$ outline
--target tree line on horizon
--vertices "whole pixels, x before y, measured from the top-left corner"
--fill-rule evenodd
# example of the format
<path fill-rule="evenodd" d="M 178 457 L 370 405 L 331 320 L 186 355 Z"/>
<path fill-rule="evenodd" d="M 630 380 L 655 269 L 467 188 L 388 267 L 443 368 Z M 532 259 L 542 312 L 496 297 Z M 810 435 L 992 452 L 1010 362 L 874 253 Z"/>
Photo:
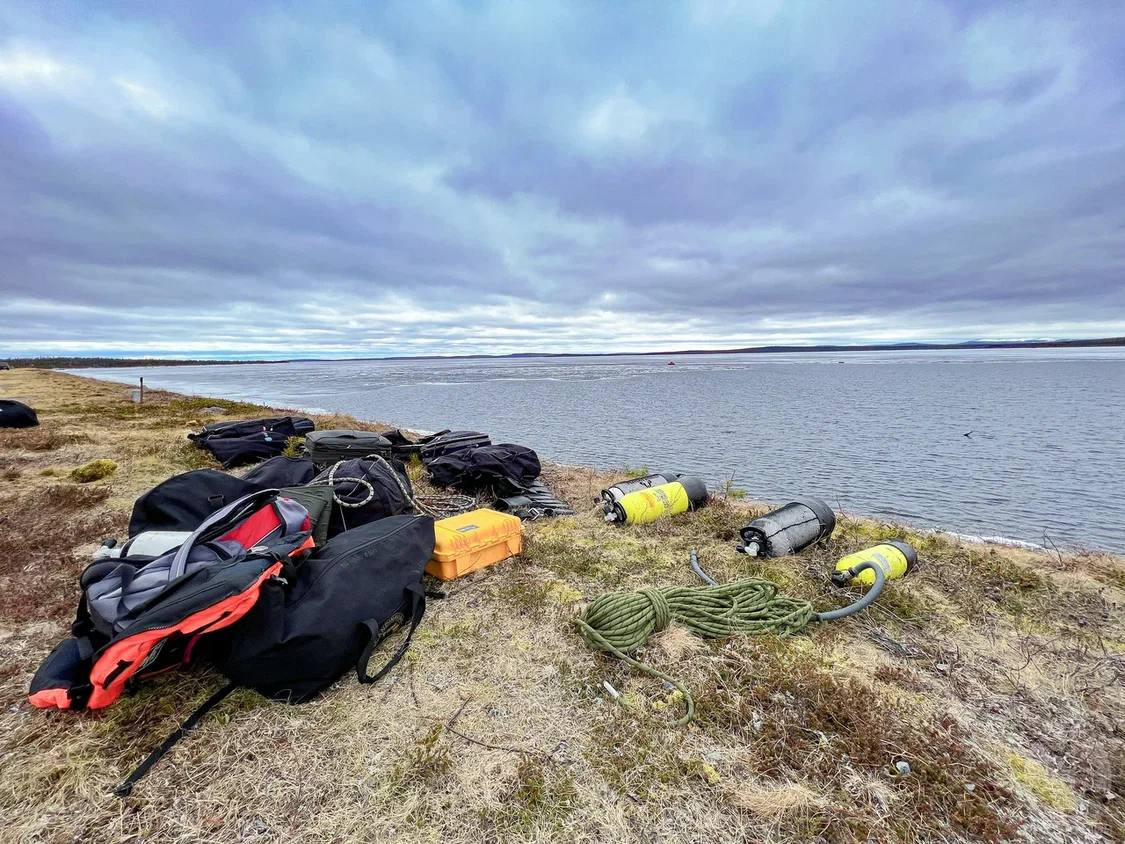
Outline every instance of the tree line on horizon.
<path fill-rule="evenodd" d="M 1125 346 L 1125 336 L 1093 339 L 1010 341 L 973 341 L 947 344 L 931 343 L 868 344 L 799 346 L 785 345 L 708 350 L 700 349 L 636 353 L 620 352 L 600 353 L 518 353 L 503 355 L 461 355 L 453 357 L 483 357 L 512 358 L 537 356 L 556 357 L 599 356 L 625 354 L 650 355 L 686 355 L 767 352 L 823 352 L 968 349 L 1041 348 L 1070 347 Z M 219 365 L 282 362 L 278 360 L 131 358 L 88 356 L 45 356 L 0 359 L 0 363 L 5 363 L 14 368 L 66 369 L 77 368 L 116 368 L 158 366 Z"/>

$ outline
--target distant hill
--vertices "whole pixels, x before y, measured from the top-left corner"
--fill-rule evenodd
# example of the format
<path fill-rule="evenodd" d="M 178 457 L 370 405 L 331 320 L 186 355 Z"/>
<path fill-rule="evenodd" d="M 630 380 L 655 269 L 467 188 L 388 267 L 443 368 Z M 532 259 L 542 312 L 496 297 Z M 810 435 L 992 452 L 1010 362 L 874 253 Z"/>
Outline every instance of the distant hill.
<path fill-rule="evenodd" d="M 1125 346 L 1125 336 L 1093 339 L 1005 341 L 975 340 L 949 344 L 929 343 L 866 344 L 850 345 L 780 345 L 714 349 L 687 349 L 651 352 L 591 352 L 573 353 L 529 352 L 500 355 L 412 356 L 391 356 L 380 358 L 282 358 L 269 360 L 125 358 L 76 356 L 55 357 L 10 358 L 7 362 L 13 367 L 57 369 L 206 365 L 258 364 L 326 360 L 409 360 L 534 358 L 539 357 L 586 357 L 627 355 L 646 356 L 670 356 L 751 353 L 755 354 L 876 351 L 971 350 L 1072 347 L 1108 347 Z"/>

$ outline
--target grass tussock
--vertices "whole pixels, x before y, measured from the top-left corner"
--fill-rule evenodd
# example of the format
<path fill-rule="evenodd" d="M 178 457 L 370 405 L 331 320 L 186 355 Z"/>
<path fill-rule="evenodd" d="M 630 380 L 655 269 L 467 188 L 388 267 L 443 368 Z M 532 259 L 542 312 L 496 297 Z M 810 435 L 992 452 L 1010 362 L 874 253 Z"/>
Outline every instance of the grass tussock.
<path fill-rule="evenodd" d="M 318 700 L 295 708 L 240 691 L 207 717 L 123 804 L 108 792 L 222 681 L 210 671 L 174 672 L 155 679 L 99 715 L 33 712 L 24 701 L 27 679 L 73 617 L 77 577 L 98 540 L 123 535 L 133 499 L 174 473 L 217 465 L 185 436 L 208 422 L 285 412 L 250 404 L 148 391 L 143 406 L 132 403 L 125 387 L 50 372 L 23 370 L 3 374 L 5 389 L 38 408 L 41 430 L 0 434 L 0 530 L 7 541 L 0 568 L 0 822 L 10 840 L 204 840 L 227 844 L 249 840 L 526 841 L 832 841 L 1121 840 L 1125 761 L 1120 750 L 1125 668 L 1125 564 L 1113 555 L 1057 554 L 962 543 L 947 537 L 844 515 L 831 539 L 792 558 L 753 561 L 733 551 L 739 528 L 764 509 L 728 484 L 705 509 L 646 526 L 608 526 L 594 507 L 600 488 L 646 468 L 606 474 L 546 463 L 544 479 L 579 515 L 526 524 L 523 555 L 443 586 L 401 667 L 372 688 L 346 678 Z M 920 564 L 863 615 L 782 640 L 766 636 L 705 642 L 674 626 L 652 640 L 637 656 L 686 683 L 696 699 L 700 717 L 685 729 L 669 726 L 683 706 L 676 691 L 584 646 L 570 624 L 575 612 L 603 591 L 698 582 L 686 563 L 693 547 L 712 576 L 723 581 L 755 573 L 824 610 L 856 599 L 859 591 L 835 589 L 827 577 L 839 557 L 888 538 L 905 538 L 919 550 Z M 66 477 L 74 465 L 112 458 L 118 471 L 94 484 L 76 484 Z M 315 417 L 319 428 L 387 428 L 338 415 Z M 419 494 L 434 493 L 419 465 L 410 466 Z"/>
<path fill-rule="evenodd" d="M 72 470 L 70 474 L 71 479 L 79 483 L 89 483 L 109 477 L 117 470 L 118 464 L 111 459 L 100 458 L 89 462 Z"/>
<path fill-rule="evenodd" d="M 94 442 L 88 433 L 61 431 L 45 425 L 39 427 L 26 429 L 12 429 L 0 430 L 0 451 L 12 451 L 44 452 L 55 451 L 73 445 Z"/>

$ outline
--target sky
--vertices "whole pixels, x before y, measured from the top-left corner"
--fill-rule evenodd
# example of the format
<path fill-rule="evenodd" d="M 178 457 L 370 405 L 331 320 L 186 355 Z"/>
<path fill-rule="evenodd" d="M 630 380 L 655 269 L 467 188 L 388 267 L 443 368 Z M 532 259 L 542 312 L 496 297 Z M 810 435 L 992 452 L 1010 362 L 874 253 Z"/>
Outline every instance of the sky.
<path fill-rule="evenodd" d="M 7 2 L 0 4 L 0 354 L 271 358 L 726 348 L 753 345 L 1125 336 L 1125 10 L 1116 0 L 1079 2 L 522 2 L 286 3 Z"/>

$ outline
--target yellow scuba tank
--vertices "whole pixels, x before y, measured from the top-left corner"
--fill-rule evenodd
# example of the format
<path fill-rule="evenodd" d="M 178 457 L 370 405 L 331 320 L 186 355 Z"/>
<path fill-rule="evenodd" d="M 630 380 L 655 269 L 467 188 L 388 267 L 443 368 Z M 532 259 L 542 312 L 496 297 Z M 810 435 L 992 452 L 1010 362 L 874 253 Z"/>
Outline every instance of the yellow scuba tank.
<path fill-rule="evenodd" d="M 612 502 L 605 517 L 607 521 L 622 524 L 648 524 L 666 516 L 676 515 L 701 506 L 706 502 L 708 494 L 705 484 L 698 477 L 684 476 L 675 481 L 629 492 Z"/>
<path fill-rule="evenodd" d="M 875 573 L 868 567 L 853 576 L 850 572 L 857 566 L 864 563 L 870 563 L 879 567 L 887 580 L 896 579 L 906 574 L 917 562 L 917 553 L 911 546 L 901 540 L 890 540 L 839 559 L 832 580 L 839 585 L 851 584 L 855 585 L 874 586 L 876 579 Z"/>

